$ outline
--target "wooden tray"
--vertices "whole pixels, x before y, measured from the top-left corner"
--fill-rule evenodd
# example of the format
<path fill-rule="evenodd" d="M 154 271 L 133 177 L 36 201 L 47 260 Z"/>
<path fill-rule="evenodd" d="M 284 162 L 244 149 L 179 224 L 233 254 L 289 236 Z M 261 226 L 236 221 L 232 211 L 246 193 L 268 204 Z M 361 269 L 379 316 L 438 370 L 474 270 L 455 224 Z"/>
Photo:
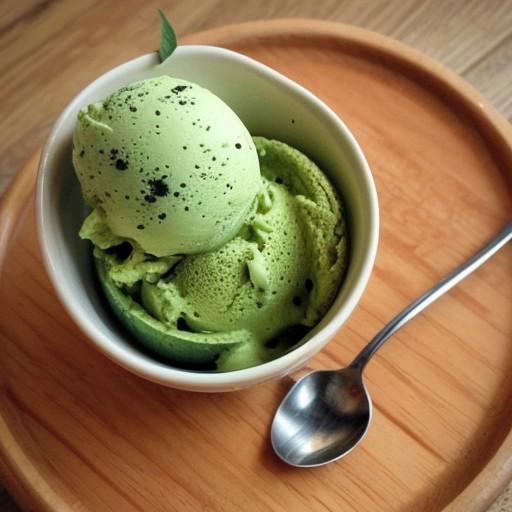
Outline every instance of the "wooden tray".
<path fill-rule="evenodd" d="M 34 184 L 37 160 L 35 156 L 20 174 L 2 203 L 0 230 L 0 458 L 8 487 L 22 504 L 39 509 L 72 510 L 357 511 L 389 511 L 484 510 L 512 475 L 512 314 L 512 247 L 505 248 L 480 270 L 400 332 L 367 368 L 367 381 L 375 402 L 375 418 L 365 442 L 344 460 L 323 468 L 301 471 L 282 464 L 270 450 L 268 433 L 273 411 L 291 383 L 286 379 L 241 392 L 219 395 L 194 394 L 167 389 L 142 380 L 113 365 L 85 341 L 59 304 L 42 267 L 34 220 Z M 358 138 L 375 174 L 380 200 L 382 225 L 380 249 L 374 274 L 360 306 L 332 343 L 312 362 L 312 367 L 335 367 L 347 363 L 361 347 L 394 314 L 488 240 L 511 215 L 512 138 L 509 125 L 463 81 L 419 53 L 386 38 L 354 27 L 314 21 L 276 21 L 219 28 L 189 37 L 186 42 L 207 43 L 229 47 L 259 59 L 307 87 L 337 111 Z"/>

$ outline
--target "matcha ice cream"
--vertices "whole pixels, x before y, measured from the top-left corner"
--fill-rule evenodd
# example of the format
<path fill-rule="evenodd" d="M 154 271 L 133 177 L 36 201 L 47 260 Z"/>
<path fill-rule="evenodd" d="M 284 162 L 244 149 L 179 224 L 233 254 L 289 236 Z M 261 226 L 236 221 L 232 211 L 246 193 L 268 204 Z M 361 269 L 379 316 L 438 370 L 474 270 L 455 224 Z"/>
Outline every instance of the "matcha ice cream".
<path fill-rule="evenodd" d="M 117 236 L 132 239 L 146 252 L 157 256 L 198 253 L 214 249 L 233 237 L 239 230 L 261 185 L 258 159 L 250 135 L 238 117 L 224 102 L 204 88 L 186 81 L 163 76 L 158 78 L 141 81 L 120 89 L 103 101 L 89 106 L 79 112 L 73 139 L 73 163 L 82 188 L 84 199 L 100 213 L 104 221 Z"/>
<path fill-rule="evenodd" d="M 94 115 L 80 113 L 75 138 L 74 161 L 85 198 L 94 209 L 82 226 L 80 236 L 93 241 L 95 263 L 104 292 L 118 318 L 144 345 L 174 363 L 189 368 L 224 371 L 253 366 L 275 358 L 290 350 L 320 320 L 334 300 L 346 266 L 346 234 L 342 208 L 337 194 L 320 169 L 302 153 L 283 143 L 259 137 L 249 138 L 235 114 L 223 120 L 209 118 L 217 151 L 225 150 L 225 166 L 208 168 L 207 181 L 201 178 L 203 160 L 196 170 L 181 171 L 182 151 L 178 146 L 164 143 L 187 130 L 179 125 L 189 121 L 177 109 L 168 113 L 169 119 L 159 136 L 164 142 L 143 138 L 138 152 L 126 143 L 129 121 L 121 98 L 141 88 L 149 104 L 148 117 L 167 81 L 167 77 L 138 83 L 117 92 L 98 106 L 86 110 Z M 144 196 L 136 203 L 129 201 L 121 214 L 122 194 L 132 196 L 160 174 L 144 176 L 145 182 L 138 182 L 138 167 L 145 159 L 158 167 L 168 161 L 165 182 L 170 188 L 188 172 L 186 188 L 190 195 L 199 198 L 207 213 L 186 217 L 174 204 L 172 193 L 150 203 L 144 230 L 132 229 L 146 206 Z M 106 161 L 94 154 L 86 161 L 87 149 L 96 150 L 115 144 L 125 153 L 115 155 L 130 162 L 118 178 L 117 158 Z M 187 139 L 191 163 L 201 155 L 198 136 L 205 133 L 192 130 Z M 111 132 L 102 131 L 95 123 L 114 125 L 111 102 L 117 103 L 119 120 Z M 157 203 L 171 227 L 163 228 L 150 208 Z M 102 171 L 102 179 L 91 185 L 83 169 L 88 167 L 88 172 Z M 193 91 L 197 86 L 179 80 Z M 232 193 L 227 199 L 222 186 Z M 125 188 L 120 188 L 121 179 L 126 180 Z M 223 134 L 228 133 L 231 145 Z M 130 180 L 134 183 L 129 193 Z"/>

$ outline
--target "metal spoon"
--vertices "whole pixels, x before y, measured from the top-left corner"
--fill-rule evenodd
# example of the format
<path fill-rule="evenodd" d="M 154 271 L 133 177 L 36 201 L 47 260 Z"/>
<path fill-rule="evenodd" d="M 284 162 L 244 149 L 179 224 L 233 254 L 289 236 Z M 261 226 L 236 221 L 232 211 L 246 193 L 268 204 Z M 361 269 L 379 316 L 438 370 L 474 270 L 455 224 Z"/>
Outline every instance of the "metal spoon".
<path fill-rule="evenodd" d="M 349 453 L 366 435 L 372 416 L 371 398 L 363 382 L 363 370 L 370 359 L 386 340 L 405 324 L 433 302 L 475 270 L 509 241 L 512 237 L 512 220 L 484 247 L 466 262 L 421 296 L 389 322 L 368 344 L 357 356 L 349 366 L 343 369 L 315 371 L 301 378 L 290 390 L 277 409 L 271 428 L 271 442 L 276 454 L 288 464 L 300 467 L 310 467 L 323 465 L 339 459 Z"/>

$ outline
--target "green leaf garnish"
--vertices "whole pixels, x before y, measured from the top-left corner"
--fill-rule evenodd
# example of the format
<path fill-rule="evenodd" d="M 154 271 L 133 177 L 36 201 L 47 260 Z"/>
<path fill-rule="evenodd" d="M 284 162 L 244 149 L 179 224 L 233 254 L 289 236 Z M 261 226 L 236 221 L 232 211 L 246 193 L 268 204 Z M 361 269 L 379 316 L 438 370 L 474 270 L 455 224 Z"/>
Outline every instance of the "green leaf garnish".
<path fill-rule="evenodd" d="M 161 25 L 160 46 L 159 50 L 160 62 L 164 61 L 173 53 L 177 46 L 177 41 L 175 33 L 170 23 L 163 12 L 160 10 L 158 10 L 160 17 Z"/>

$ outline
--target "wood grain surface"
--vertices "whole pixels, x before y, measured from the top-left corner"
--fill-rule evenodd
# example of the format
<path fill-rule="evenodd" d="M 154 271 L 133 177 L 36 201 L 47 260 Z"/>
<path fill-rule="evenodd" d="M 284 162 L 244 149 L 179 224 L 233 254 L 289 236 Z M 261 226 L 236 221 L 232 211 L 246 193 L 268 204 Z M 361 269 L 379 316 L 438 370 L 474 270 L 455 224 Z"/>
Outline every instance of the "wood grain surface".
<path fill-rule="evenodd" d="M 413 46 L 436 58 L 463 76 L 485 94 L 508 119 L 512 118 L 511 88 L 512 76 L 512 1 L 377 0 L 373 2 L 318 0 L 314 2 L 269 0 L 240 2 L 232 0 L 194 2 L 190 1 L 126 1 L 121 9 L 116 1 L 22 1 L 4 0 L 0 5 L 0 82 L 2 122 L 0 126 L 0 193 L 24 162 L 42 143 L 57 114 L 73 95 L 92 79 L 109 68 L 157 46 L 155 9 L 160 6 L 169 14 L 180 36 L 201 29 L 239 21 L 280 17 L 311 17 L 343 21 L 388 34 Z M 0 492 L 0 510 L 15 510 L 15 506 Z M 395 286 L 408 290 L 408 282 L 405 278 Z M 434 256 L 423 252 L 419 258 Z M 506 495 L 501 502 L 506 503 Z"/>
<path fill-rule="evenodd" d="M 445 507 L 464 512 L 484 510 L 510 469 L 512 448 L 511 426 L 512 321 L 509 313 L 512 296 L 512 247 L 505 248 L 487 265 L 398 334 L 368 368 L 367 378 L 376 409 L 373 425 L 363 445 L 338 464 L 309 471 L 288 468 L 269 450 L 268 431 L 273 410 L 290 383 L 285 379 L 238 393 L 203 395 L 170 390 L 132 376 L 93 351 L 59 305 L 42 268 L 35 233 L 33 199 L 34 159 L 21 175 L 2 210 L 0 296 L 0 342 L 4 356 L 0 361 L 0 441 L 8 446 L 2 464 L 14 492 L 28 506 L 60 510 L 252 510 L 437 511 Z M 350 126 L 366 153 L 376 179 L 382 211 L 381 245 L 374 274 L 361 306 L 328 347 L 314 359 L 311 366 L 333 368 L 347 363 L 388 318 L 470 255 L 511 216 L 512 133 L 510 127 L 453 76 L 392 42 L 346 27 L 304 22 L 236 26 L 193 36 L 193 41 L 220 44 L 259 59 L 299 82 L 328 103 Z"/>
<path fill-rule="evenodd" d="M 512 116 L 512 0 L 346 0 L 249 0 L 242 2 L 238 0 L 124 0 L 122 6 L 115 0 L 3 0 L 0 4 L 0 82 L 2 122 L 0 126 L 0 191 L 4 189 L 11 177 L 41 145 L 57 115 L 73 96 L 95 77 L 114 66 L 157 47 L 158 42 L 156 8 L 163 8 L 171 18 L 179 36 L 212 27 L 242 21 L 283 17 L 307 17 L 333 20 L 356 25 L 386 34 L 410 45 L 437 59 L 470 81 L 510 120 Z"/>

